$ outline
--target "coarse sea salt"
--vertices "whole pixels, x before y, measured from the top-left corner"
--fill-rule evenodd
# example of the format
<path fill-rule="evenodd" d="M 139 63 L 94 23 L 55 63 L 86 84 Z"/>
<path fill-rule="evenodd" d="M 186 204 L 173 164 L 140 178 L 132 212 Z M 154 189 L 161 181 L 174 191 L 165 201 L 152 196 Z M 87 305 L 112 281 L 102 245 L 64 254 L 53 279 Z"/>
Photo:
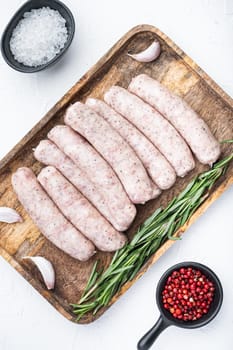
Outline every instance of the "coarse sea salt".
<path fill-rule="evenodd" d="M 50 61 L 63 49 L 68 37 L 68 33 L 66 25 L 66 21 L 57 10 L 54 10 L 48 7 L 44 7 L 37 9 L 33 9 L 29 12 L 25 12 L 22 19 L 19 22 L 13 31 L 10 41 L 10 49 L 15 59 L 26 66 L 35 67 L 42 65 Z"/>

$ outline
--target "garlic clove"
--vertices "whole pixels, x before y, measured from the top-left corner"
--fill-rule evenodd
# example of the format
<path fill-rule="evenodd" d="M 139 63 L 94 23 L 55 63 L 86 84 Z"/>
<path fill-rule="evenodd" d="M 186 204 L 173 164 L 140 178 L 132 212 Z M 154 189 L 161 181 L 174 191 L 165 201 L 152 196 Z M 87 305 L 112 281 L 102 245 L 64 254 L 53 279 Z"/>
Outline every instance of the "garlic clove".
<path fill-rule="evenodd" d="M 11 223 L 19 222 L 23 222 L 22 218 L 21 217 L 14 209 L 7 207 L 0 207 L 0 222 Z"/>
<path fill-rule="evenodd" d="M 27 256 L 22 258 L 25 260 L 30 260 L 37 267 L 39 271 L 48 290 L 54 289 L 55 283 L 55 271 L 51 262 L 45 258 L 40 256 L 30 257 L 31 256 Z"/>
<path fill-rule="evenodd" d="M 145 62 L 145 63 L 154 61 L 159 56 L 161 51 L 160 44 L 158 41 L 154 41 L 148 48 L 144 50 L 139 53 L 135 54 L 129 54 L 128 52 L 128 56 L 140 62 Z"/>

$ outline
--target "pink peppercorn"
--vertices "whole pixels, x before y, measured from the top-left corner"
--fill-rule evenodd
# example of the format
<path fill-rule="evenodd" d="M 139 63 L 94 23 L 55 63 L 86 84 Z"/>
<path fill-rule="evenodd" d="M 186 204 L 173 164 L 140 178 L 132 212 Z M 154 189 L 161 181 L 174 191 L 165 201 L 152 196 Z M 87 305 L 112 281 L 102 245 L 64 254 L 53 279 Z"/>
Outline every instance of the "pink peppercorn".
<path fill-rule="evenodd" d="M 190 267 L 186 268 L 185 267 L 178 270 L 173 271 L 171 275 L 168 278 L 162 293 L 163 297 L 163 302 L 164 308 L 168 310 L 172 315 L 175 318 L 185 321 L 193 321 L 198 319 L 207 314 L 211 304 L 213 300 L 215 290 L 214 285 L 201 271 L 194 269 Z"/>

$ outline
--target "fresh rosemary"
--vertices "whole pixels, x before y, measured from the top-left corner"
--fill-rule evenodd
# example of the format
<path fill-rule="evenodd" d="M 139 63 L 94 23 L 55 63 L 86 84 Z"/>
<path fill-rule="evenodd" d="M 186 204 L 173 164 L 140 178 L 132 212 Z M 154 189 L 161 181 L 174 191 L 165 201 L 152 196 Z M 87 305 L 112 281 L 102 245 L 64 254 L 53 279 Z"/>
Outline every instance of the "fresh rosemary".
<path fill-rule="evenodd" d="M 231 155 L 218 162 L 209 170 L 199 175 L 176 197 L 164 209 L 160 208 L 155 211 L 139 228 L 132 241 L 119 250 L 115 253 L 109 266 L 105 271 L 97 271 L 98 261 L 94 265 L 90 277 L 85 290 L 78 304 L 72 304 L 73 308 L 73 312 L 77 315 L 77 321 L 87 313 L 91 312 L 95 315 L 100 308 L 108 305 L 112 298 L 126 282 L 132 280 L 145 263 L 158 249 L 167 239 L 179 239 L 173 235 L 180 227 L 184 225 L 201 204 L 209 196 L 209 191 L 220 176 L 224 174 L 230 161 L 233 159 L 233 152 Z M 227 142 L 232 142 L 232 140 L 227 140 Z"/>

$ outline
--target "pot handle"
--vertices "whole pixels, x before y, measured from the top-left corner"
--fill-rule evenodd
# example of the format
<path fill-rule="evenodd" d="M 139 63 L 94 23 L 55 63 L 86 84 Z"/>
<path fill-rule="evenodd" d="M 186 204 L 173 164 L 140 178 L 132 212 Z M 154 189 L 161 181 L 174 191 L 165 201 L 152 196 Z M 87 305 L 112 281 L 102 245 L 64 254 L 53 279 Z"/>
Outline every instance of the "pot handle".
<path fill-rule="evenodd" d="M 140 350 L 148 350 L 152 345 L 161 332 L 169 326 L 171 325 L 163 319 L 161 315 L 160 316 L 158 320 L 154 326 L 141 338 L 137 345 L 137 349 Z"/>

